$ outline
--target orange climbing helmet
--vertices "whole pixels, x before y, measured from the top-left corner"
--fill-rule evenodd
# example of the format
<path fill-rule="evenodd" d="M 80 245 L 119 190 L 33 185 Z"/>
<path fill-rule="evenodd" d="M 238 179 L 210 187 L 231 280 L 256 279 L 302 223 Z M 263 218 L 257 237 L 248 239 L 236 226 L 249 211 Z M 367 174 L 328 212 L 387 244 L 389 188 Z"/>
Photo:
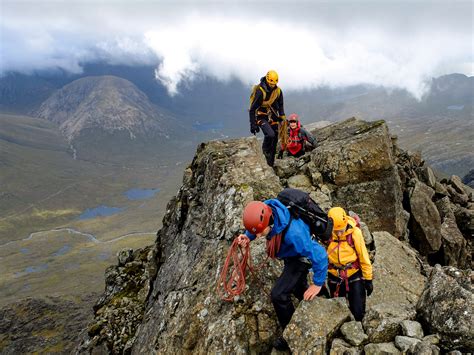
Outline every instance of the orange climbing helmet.
<path fill-rule="evenodd" d="M 254 234 L 261 233 L 269 225 L 271 216 L 272 216 L 272 211 L 270 207 L 264 203 L 259 201 L 253 201 L 248 203 L 243 212 L 243 223 L 246 229 L 250 232 Z"/>

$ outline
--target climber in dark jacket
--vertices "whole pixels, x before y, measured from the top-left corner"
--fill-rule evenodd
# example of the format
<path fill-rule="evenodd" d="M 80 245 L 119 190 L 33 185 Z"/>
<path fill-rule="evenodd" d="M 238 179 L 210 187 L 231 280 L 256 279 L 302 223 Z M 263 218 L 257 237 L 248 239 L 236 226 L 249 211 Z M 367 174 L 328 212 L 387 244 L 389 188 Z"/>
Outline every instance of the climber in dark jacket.
<path fill-rule="evenodd" d="M 277 149 L 278 139 L 278 133 L 279 123 L 286 119 L 284 111 L 284 105 L 283 94 L 281 90 L 277 85 L 278 81 L 278 75 L 275 71 L 271 70 L 262 78 L 259 85 L 257 85 L 253 94 L 253 99 L 250 104 L 249 112 L 250 128 L 250 132 L 254 134 L 258 133 L 261 127 L 264 137 L 262 147 L 263 152 L 269 165 L 273 166 Z"/>

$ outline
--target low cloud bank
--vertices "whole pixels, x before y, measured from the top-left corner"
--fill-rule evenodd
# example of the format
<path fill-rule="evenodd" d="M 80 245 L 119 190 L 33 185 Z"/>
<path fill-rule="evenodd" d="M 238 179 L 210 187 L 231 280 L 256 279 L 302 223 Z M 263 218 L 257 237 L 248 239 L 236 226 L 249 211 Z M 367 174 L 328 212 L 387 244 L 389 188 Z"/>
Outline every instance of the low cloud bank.
<path fill-rule="evenodd" d="M 473 76 L 472 32 L 446 26 L 422 25 L 409 32 L 402 28 L 398 31 L 393 25 L 384 27 L 372 21 L 333 25 L 327 20 L 318 22 L 296 21 L 290 17 L 278 20 L 270 16 L 260 19 L 253 16 L 224 16 L 218 12 L 207 15 L 197 12 L 179 14 L 171 8 L 162 18 L 149 15 L 141 22 L 139 16 L 132 16 L 123 23 L 125 13 L 117 11 L 109 13 L 101 23 L 92 16 L 86 21 L 59 13 L 50 21 L 40 20 L 36 17 L 29 17 L 18 10 L 2 22 L 2 53 L 0 74 L 12 71 L 27 72 L 55 68 L 59 68 L 75 73 L 81 72 L 83 64 L 100 60 L 111 64 L 156 65 L 156 78 L 166 86 L 170 95 L 177 94 L 180 83 L 191 82 L 198 76 L 206 75 L 223 81 L 238 80 L 246 84 L 255 83 L 270 68 L 280 73 L 280 84 L 287 90 L 308 89 L 324 85 L 338 87 L 361 84 L 379 85 L 389 88 L 405 89 L 418 99 L 426 92 L 428 80 L 435 76 L 457 72 Z"/>

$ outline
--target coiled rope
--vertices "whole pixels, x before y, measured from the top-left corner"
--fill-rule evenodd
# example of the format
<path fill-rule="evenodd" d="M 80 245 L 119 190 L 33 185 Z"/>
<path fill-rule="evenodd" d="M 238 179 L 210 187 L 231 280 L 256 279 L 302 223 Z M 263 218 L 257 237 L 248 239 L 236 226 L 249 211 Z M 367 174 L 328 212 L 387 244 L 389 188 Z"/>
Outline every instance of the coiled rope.
<path fill-rule="evenodd" d="M 238 242 L 238 238 L 235 238 L 228 252 L 224 265 L 217 283 L 217 292 L 220 298 L 225 301 L 233 301 L 235 296 L 242 294 L 245 289 L 246 284 L 245 280 L 246 276 L 246 269 L 248 268 L 257 281 L 261 284 L 262 289 L 268 294 L 264 287 L 264 283 L 258 278 L 256 271 L 252 265 L 250 251 L 250 242 L 244 247 L 239 246 Z M 267 257 L 257 268 L 262 268 L 267 264 L 268 258 L 275 259 L 282 241 L 282 235 L 279 234 L 267 241 L 266 249 L 267 251 Z"/>
<path fill-rule="evenodd" d="M 229 250 L 217 284 L 217 292 L 222 300 L 229 301 L 233 301 L 234 297 L 240 295 L 245 289 L 245 273 L 247 266 L 251 272 L 254 270 L 251 264 L 250 251 L 250 247 L 249 243 L 244 247 L 239 246 L 238 242 L 238 238 L 235 238 Z"/>

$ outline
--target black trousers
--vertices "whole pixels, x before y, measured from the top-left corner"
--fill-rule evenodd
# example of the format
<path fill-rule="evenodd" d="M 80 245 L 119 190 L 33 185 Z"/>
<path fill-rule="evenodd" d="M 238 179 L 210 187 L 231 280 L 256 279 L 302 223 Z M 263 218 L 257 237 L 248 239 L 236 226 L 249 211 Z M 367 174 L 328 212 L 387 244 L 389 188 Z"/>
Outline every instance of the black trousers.
<path fill-rule="evenodd" d="M 301 261 L 299 257 L 294 258 L 288 258 L 284 259 L 284 268 L 282 273 L 273 286 L 271 293 L 271 298 L 277 317 L 282 329 L 284 329 L 290 321 L 295 309 L 291 299 L 292 293 L 297 299 L 302 300 L 304 293 L 308 288 L 307 277 L 311 265 L 306 262 Z"/>
<path fill-rule="evenodd" d="M 262 149 L 265 156 L 267 162 L 269 166 L 273 166 L 274 164 L 277 147 L 278 141 L 278 124 L 272 125 L 269 124 L 268 120 L 264 119 L 261 119 L 260 126 L 264 135 L 264 141 L 263 139 Z"/>
<path fill-rule="evenodd" d="M 350 310 L 354 317 L 356 321 L 361 321 L 365 315 L 366 303 L 366 293 L 362 278 L 361 271 L 359 270 L 353 275 L 349 278 L 349 291 L 346 296 L 346 286 L 345 281 L 342 281 L 337 277 L 331 274 L 328 274 L 328 283 L 331 297 L 333 297 L 339 283 L 340 283 L 339 290 L 339 297 L 347 297 L 349 302 L 349 306 Z"/>

